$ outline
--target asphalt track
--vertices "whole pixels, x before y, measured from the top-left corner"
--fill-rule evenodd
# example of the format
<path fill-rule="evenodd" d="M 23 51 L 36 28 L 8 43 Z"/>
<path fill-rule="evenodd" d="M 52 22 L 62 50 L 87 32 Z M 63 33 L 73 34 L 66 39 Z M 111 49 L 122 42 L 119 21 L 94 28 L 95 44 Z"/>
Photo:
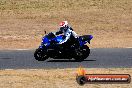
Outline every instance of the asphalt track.
<path fill-rule="evenodd" d="M 51 58 L 45 61 L 39 61 L 35 60 L 33 56 L 34 50 L 0 50 L 0 69 L 45 69 L 49 68 L 53 69 L 58 68 L 79 68 L 77 67 L 82 66 L 88 68 L 125 68 L 123 67 L 131 68 L 132 66 L 132 48 L 112 48 L 106 49 L 102 48 L 98 48 L 96 49 L 91 49 L 91 52 L 89 57 L 85 60 L 81 62 L 76 62 L 73 60 L 55 60 Z"/>

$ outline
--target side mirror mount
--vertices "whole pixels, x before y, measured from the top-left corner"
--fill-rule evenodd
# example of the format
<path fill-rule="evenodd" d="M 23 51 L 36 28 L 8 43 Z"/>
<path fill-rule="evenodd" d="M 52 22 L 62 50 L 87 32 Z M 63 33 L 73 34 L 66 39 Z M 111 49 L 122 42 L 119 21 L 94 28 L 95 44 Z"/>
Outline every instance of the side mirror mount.
<path fill-rule="evenodd" d="M 46 35 L 46 31 L 44 31 L 45 33 Z"/>

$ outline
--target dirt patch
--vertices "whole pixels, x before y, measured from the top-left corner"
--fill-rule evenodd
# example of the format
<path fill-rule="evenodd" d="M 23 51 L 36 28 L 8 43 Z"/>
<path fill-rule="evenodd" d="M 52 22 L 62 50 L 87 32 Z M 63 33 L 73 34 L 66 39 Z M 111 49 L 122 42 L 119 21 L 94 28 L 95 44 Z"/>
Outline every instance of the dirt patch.
<path fill-rule="evenodd" d="M 68 20 L 74 29 L 78 34 L 79 35 L 92 34 L 94 37 L 91 43 L 90 47 L 94 48 L 105 47 L 109 48 L 114 47 L 118 48 L 119 47 L 132 47 L 132 20 L 131 22 L 132 16 L 132 9 L 131 11 L 132 4 L 131 0 L 82 0 L 78 1 L 72 0 L 40 0 L 1 0 L 0 3 L 0 41 L 1 41 L 0 45 L 0 49 L 8 49 L 23 48 L 27 48 L 29 49 L 38 47 L 40 43 L 45 30 L 48 32 L 55 31 L 57 30 L 59 22 L 63 20 Z"/>
<path fill-rule="evenodd" d="M 36 70 L 31 69 L 27 69 L 23 70 L 19 69 L 20 70 L 0 70 L 0 87 L 3 88 L 63 88 L 80 88 L 83 86 L 79 86 L 76 82 L 75 77 L 76 77 L 77 69 L 49 69 L 51 70 L 41 69 Z M 130 68 L 110 68 L 106 69 L 102 68 L 95 69 L 97 68 L 88 68 L 90 69 L 85 69 L 88 74 L 128 74 L 132 75 L 132 69 Z M 87 84 L 82 87 L 84 88 L 88 88 L 86 87 L 95 88 L 107 88 L 105 87 L 114 88 L 130 88 L 132 87 L 132 83 L 128 84 Z"/>

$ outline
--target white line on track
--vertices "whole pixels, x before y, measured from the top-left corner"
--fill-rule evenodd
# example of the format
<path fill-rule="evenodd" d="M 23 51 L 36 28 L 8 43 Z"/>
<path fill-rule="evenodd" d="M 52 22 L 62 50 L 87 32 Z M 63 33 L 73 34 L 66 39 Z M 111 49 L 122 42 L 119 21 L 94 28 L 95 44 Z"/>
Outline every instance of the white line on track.
<path fill-rule="evenodd" d="M 15 70 L 13 69 L 3 69 L 6 70 Z"/>
<path fill-rule="evenodd" d="M 36 50 L 34 49 L 6 49 L 9 50 L 16 50 L 20 51 L 29 50 Z"/>
<path fill-rule="evenodd" d="M 16 50 L 20 51 L 29 50 L 35 50 L 35 48 L 33 49 L 6 49 L 9 50 Z M 124 48 L 132 49 L 132 47 L 126 47 Z M 95 48 L 88 48 L 91 49 L 97 49 Z"/>
<path fill-rule="evenodd" d="M 128 48 L 132 48 L 132 47 L 125 47 Z"/>
<path fill-rule="evenodd" d="M 13 49 L 16 50 L 32 50 L 30 49 Z"/>
<path fill-rule="evenodd" d="M 10 70 L 8 71 L 13 70 L 34 70 L 32 71 L 37 70 L 39 69 L 3 69 L 6 70 Z M 42 70 L 41 68 L 40 70 Z"/>

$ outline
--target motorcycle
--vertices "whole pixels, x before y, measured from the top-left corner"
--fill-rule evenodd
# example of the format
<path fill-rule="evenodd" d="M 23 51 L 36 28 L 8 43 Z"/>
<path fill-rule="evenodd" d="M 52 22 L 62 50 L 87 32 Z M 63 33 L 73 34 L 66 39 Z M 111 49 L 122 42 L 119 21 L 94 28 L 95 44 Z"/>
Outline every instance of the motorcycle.
<path fill-rule="evenodd" d="M 53 34 L 55 33 L 51 32 L 47 34 L 42 38 L 41 46 L 40 44 L 39 48 L 34 52 L 34 56 L 36 60 L 40 61 L 44 61 L 49 58 L 58 59 L 75 59 L 75 61 L 82 61 L 88 57 L 90 53 L 90 51 L 89 47 L 85 44 L 88 43 L 90 44 L 90 40 L 94 37 L 91 35 L 87 35 L 79 36 L 78 38 L 74 38 L 71 36 L 69 40 L 66 43 L 65 45 L 65 43 L 61 45 L 62 44 L 57 44 L 64 39 L 64 36 L 63 35 L 59 35 L 57 36 Z"/>

